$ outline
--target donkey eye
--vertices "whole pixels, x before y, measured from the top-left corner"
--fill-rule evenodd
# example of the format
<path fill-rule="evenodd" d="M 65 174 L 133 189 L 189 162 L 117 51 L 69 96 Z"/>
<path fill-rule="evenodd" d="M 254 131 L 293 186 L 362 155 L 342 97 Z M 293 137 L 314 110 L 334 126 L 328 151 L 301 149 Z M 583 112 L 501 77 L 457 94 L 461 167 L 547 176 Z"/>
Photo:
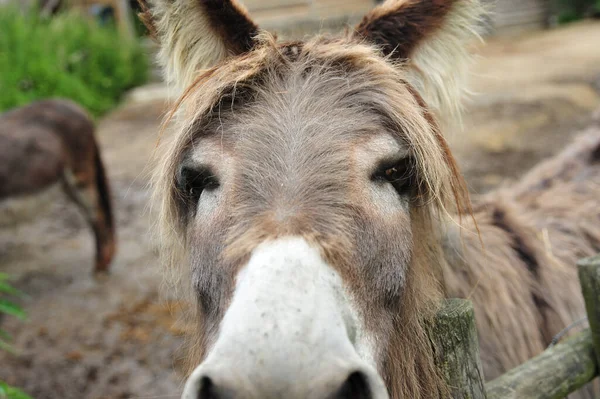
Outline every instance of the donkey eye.
<path fill-rule="evenodd" d="M 384 173 L 386 180 L 392 183 L 396 182 L 404 178 L 405 173 L 406 171 L 402 169 L 397 166 L 392 166 L 394 167 L 389 168 L 384 171 Z"/>
<path fill-rule="evenodd" d="M 373 180 L 384 183 L 391 184 L 399 194 L 406 194 L 413 187 L 413 175 L 412 162 L 407 158 L 403 158 L 402 160 L 390 162 L 385 162 L 377 169 L 373 175 Z"/>
<path fill-rule="evenodd" d="M 183 167 L 179 175 L 178 182 L 179 188 L 183 195 L 191 201 L 195 203 L 199 201 L 201 194 L 205 191 L 213 190 L 219 187 L 220 183 L 216 176 L 209 167 Z"/>

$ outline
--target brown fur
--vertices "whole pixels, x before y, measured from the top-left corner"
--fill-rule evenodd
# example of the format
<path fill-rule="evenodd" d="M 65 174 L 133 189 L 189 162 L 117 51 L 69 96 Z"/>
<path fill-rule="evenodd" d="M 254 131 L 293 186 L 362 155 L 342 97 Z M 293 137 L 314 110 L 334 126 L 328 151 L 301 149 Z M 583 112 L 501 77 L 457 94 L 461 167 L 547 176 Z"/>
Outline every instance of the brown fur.
<path fill-rule="evenodd" d="M 597 126 L 588 130 L 573 144 L 557 156 L 537 166 L 515 185 L 502 188 L 476 201 L 475 215 L 482 233 L 486 251 L 482 251 L 476 240 L 465 236 L 465 247 L 459 246 L 455 231 L 447 236 L 446 249 L 448 263 L 446 282 L 450 296 L 470 297 L 475 305 L 480 337 L 481 353 L 487 378 L 493 378 L 543 350 L 560 330 L 585 315 L 575 266 L 577 259 L 600 252 L 600 210 L 597 199 L 600 194 L 600 168 L 593 155 L 600 147 L 600 130 Z"/>
<path fill-rule="evenodd" d="M 140 17 L 152 35 L 161 45 L 162 56 L 158 58 L 163 62 L 167 80 L 184 88 L 189 84 L 198 72 L 198 70 L 222 61 L 232 55 L 239 55 L 252 49 L 256 43 L 255 37 L 259 32 L 258 28 L 248 16 L 243 6 L 235 0 L 138 0 L 142 10 Z"/>
<path fill-rule="evenodd" d="M 454 2 L 430 0 L 422 1 L 407 0 L 383 4 L 364 17 L 360 24 L 356 28 L 356 34 L 380 46 L 384 54 L 399 59 L 409 59 L 413 51 L 421 42 L 443 26 L 446 16 L 451 10 Z"/>
<path fill-rule="evenodd" d="M 460 106 L 466 87 L 467 74 L 471 58 L 468 53 L 466 44 L 478 37 L 479 22 L 484 12 L 481 2 L 474 0 L 389 0 L 373 9 L 354 30 L 354 37 L 377 45 L 381 52 L 387 57 L 404 62 L 407 75 L 407 79 L 424 100 L 430 110 L 438 116 L 438 122 L 446 129 L 451 128 L 453 121 L 460 121 L 461 110 Z"/>
<path fill-rule="evenodd" d="M 321 249 L 324 258 L 338 271 L 359 305 L 368 331 L 375 336 L 380 350 L 379 368 L 392 398 L 442 398 L 448 392 L 438 375 L 426 330 L 444 295 L 468 297 L 474 300 L 486 377 L 491 378 L 542 351 L 553 335 L 583 313 L 574 264 L 578 257 L 590 254 L 600 245 L 597 224 L 585 221 L 598 216 L 596 201 L 600 176 L 595 156 L 600 140 L 596 132 L 562 156 L 531 172 L 521 183 L 477 200 L 472 210 L 463 180 L 439 128 L 458 106 L 459 83 L 448 67 L 464 56 L 462 24 L 477 15 L 477 3 L 469 0 L 416 2 L 390 1 L 366 18 L 355 33 L 340 39 L 316 38 L 303 43 L 279 43 L 265 32 L 259 35 L 252 51 L 219 62 L 216 67 L 191 75 L 189 64 L 177 71 L 187 88 L 172 113 L 176 133 L 166 145 L 157 174 L 156 196 L 160 207 L 163 254 L 177 279 L 192 282 L 199 334 L 191 338 L 190 367 L 198 366 L 217 337 L 219 324 L 231 298 L 237 273 L 257 245 L 268 239 L 299 234 Z M 369 165 L 382 161 L 368 147 L 370 140 L 387 137 L 408 154 L 411 190 L 399 193 L 399 203 L 382 210 L 379 201 L 370 197 Z M 202 217 L 187 194 L 181 168 L 200 164 L 199 155 L 221 181 L 219 206 Z M 394 37 L 407 63 L 386 57 Z M 571 207 L 576 199 L 583 202 L 588 216 L 558 204 L 558 198 Z M 566 170 L 567 158 L 579 161 L 577 179 Z M 409 18 L 405 31 L 383 21 Z M 162 43 L 170 55 L 182 44 Z M 472 212 L 480 227 L 480 236 L 473 221 L 461 216 Z M 556 183 L 540 185 L 542 175 Z M 165 25 L 157 28 L 167 33 L 173 28 Z M 432 54 L 441 47 L 444 54 Z"/>
<path fill-rule="evenodd" d="M 210 21 L 212 29 L 227 41 L 227 45 L 231 52 L 237 54 L 251 50 L 255 43 L 253 39 L 258 33 L 258 28 L 254 22 L 249 18 L 245 11 L 236 0 L 219 1 L 213 0 L 197 0 L 198 5 L 204 9 L 204 12 L 211 16 Z M 155 22 L 147 0 L 138 0 L 142 11 L 139 16 L 149 31 L 150 35 L 156 40 L 158 34 Z"/>
<path fill-rule="evenodd" d="M 96 272 L 107 271 L 115 251 L 114 226 L 109 187 L 98 147 L 94 137 L 94 123 L 83 109 L 70 101 L 54 99 L 35 102 L 0 115 L 0 151 L 2 162 L 0 166 L 0 199 L 34 194 L 56 183 L 61 183 L 65 191 L 81 209 L 94 232 L 96 240 Z"/>
<path fill-rule="evenodd" d="M 254 47 L 255 43 L 254 38 L 258 33 L 258 28 L 245 12 L 235 0 L 222 1 L 210 0 L 201 1 L 207 12 L 211 17 L 210 20 L 214 30 L 227 39 L 227 45 L 232 53 L 239 54 L 249 51 Z"/>

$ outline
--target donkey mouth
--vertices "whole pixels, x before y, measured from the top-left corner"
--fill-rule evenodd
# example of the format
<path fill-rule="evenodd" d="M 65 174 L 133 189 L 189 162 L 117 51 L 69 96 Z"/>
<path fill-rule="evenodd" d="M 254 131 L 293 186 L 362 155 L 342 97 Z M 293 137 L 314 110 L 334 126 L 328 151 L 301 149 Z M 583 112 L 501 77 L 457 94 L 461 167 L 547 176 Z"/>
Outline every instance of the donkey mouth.
<path fill-rule="evenodd" d="M 301 238 L 291 237 L 261 244 L 253 253 L 247 265 L 239 272 L 233 297 L 221 323 L 218 337 L 204 362 L 191 374 L 184 388 L 183 399 L 273 398 L 312 399 L 387 399 L 388 395 L 383 381 L 372 362 L 368 361 L 372 356 L 358 356 L 368 352 L 366 334 L 361 327 L 357 313 L 345 292 L 341 278 L 335 270 L 323 260 L 318 251 Z"/>

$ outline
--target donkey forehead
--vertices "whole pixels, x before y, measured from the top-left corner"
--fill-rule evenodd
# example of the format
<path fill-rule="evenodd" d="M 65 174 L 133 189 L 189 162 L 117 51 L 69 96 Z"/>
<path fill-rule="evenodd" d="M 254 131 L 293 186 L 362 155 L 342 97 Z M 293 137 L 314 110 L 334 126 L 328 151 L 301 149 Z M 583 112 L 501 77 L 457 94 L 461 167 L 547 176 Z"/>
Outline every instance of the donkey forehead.
<path fill-rule="evenodd" d="M 331 107 L 319 107 L 307 112 L 291 104 L 270 108 L 266 106 L 258 112 L 248 112 L 240 111 L 227 116 L 223 115 L 212 125 L 196 135 L 183 158 L 185 163 L 206 164 L 219 170 L 231 167 L 235 163 L 254 160 L 265 161 L 267 166 L 281 163 L 291 165 L 329 159 L 338 162 L 344 159 L 353 159 L 358 167 L 362 169 L 372 168 L 374 163 L 392 158 L 398 159 L 409 155 L 409 149 L 399 133 L 391 130 L 375 116 L 362 112 L 358 115 L 355 110 Z"/>
<path fill-rule="evenodd" d="M 233 136 L 234 140 L 221 138 L 216 135 L 202 136 L 196 141 L 196 145 L 191 146 L 183 159 L 184 164 L 199 164 L 209 166 L 222 175 L 229 176 L 229 171 L 237 166 L 242 168 L 250 162 L 257 162 L 264 163 L 262 167 L 256 170 L 280 169 L 283 164 L 289 167 L 287 172 L 297 172 L 298 169 L 290 170 L 301 165 L 314 170 L 315 163 L 325 168 L 329 164 L 335 164 L 335 168 L 329 172 L 334 173 L 341 167 L 348 164 L 352 164 L 354 172 L 373 172 L 375 166 L 385 161 L 400 159 L 409 155 L 409 150 L 402 142 L 392 135 L 383 130 L 381 134 L 366 132 L 364 137 L 352 136 L 355 140 L 350 141 L 336 140 L 327 140 L 320 143 L 319 136 L 307 136 L 296 130 L 281 129 L 282 137 L 278 145 L 274 145 L 258 131 L 251 138 L 247 135 L 243 138 Z M 320 137 L 330 137 L 324 135 Z"/>
<path fill-rule="evenodd" d="M 376 154 L 396 154 L 406 148 L 404 137 L 405 129 L 397 119 L 404 112 L 406 120 L 416 117 L 423 123 L 422 110 L 410 87 L 390 68 L 381 67 L 378 63 L 386 64 L 368 48 L 359 54 L 351 54 L 343 60 L 333 57 L 321 57 L 323 51 L 303 51 L 302 43 L 276 47 L 278 58 L 274 60 L 264 56 L 263 51 L 243 57 L 239 62 L 256 57 L 262 66 L 250 79 L 239 80 L 235 73 L 229 74 L 231 66 L 236 64 L 235 60 L 222 67 L 225 71 L 216 70 L 198 89 L 196 100 L 190 102 L 197 107 L 188 118 L 189 127 L 194 125 L 192 142 L 205 144 L 187 148 L 198 159 L 224 155 L 230 150 L 252 154 L 252 150 L 285 149 L 295 153 L 309 154 L 327 148 L 331 150 L 348 149 L 355 143 L 366 153 L 369 149 Z M 373 57 L 375 68 L 366 68 L 360 62 Z M 220 92 L 209 104 L 206 100 L 207 91 Z M 395 87 L 383 87 L 392 83 Z M 387 97 L 392 92 L 394 98 Z"/>

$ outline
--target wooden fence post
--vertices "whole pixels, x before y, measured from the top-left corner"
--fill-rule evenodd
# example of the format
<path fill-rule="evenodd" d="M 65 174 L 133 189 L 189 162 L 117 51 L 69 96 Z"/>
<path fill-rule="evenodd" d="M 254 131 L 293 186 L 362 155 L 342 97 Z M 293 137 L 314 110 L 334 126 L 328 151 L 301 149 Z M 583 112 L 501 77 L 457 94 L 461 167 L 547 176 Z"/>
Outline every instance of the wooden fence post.
<path fill-rule="evenodd" d="M 486 399 L 486 394 L 484 384 L 484 378 L 480 361 L 478 339 L 473 306 L 470 301 L 461 299 L 449 299 L 438 313 L 430 335 L 435 349 L 436 362 L 443 374 L 450 389 L 451 397 L 455 399 Z"/>
<path fill-rule="evenodd" d="M 580 282 L 585 303 L 589 324 L 592 332 L 592 336 L 597 363 L 600 364 L 600 254 L 589 258 L 582 259 L 577 263 Z"/>

